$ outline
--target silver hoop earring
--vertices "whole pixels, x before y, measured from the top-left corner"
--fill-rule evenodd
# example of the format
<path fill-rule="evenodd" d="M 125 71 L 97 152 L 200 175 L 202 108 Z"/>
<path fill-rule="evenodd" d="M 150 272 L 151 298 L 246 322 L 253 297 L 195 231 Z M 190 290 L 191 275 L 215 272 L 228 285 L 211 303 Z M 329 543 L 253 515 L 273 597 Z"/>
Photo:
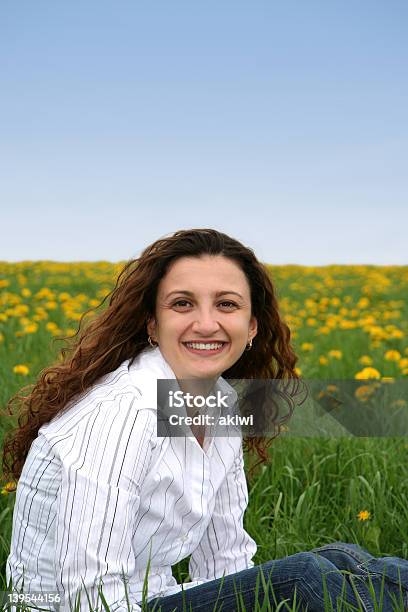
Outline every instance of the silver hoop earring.
<path fill-rule="evenodd" d="M 250 339 L 248 344 L 246 346 L 246 351 L 247 351 L 251 350 L 252 346 L 252 339 Z"/>
<path fill-rule="evenodd" d="M 154 348 L 158 346 L 158 343 L 155 343 L 152 339 L 150 335 L 148 337 L 148 342 L 152 348 Z"/>

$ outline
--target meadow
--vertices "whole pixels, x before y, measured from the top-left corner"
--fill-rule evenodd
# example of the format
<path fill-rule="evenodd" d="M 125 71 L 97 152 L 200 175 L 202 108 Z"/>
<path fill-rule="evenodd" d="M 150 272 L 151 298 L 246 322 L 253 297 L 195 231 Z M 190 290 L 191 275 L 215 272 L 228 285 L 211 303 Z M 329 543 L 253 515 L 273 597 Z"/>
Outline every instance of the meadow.
<path fill-rule="evenodd" d="M 261 467 L 248 482 L 249 504 L 245 519 L 246 529 L 258 543 L 257 564 L 336 541 L 357 543 L 376 556 L 393 555 L 408 559 L 408 440 L 404 437 L 306 438 L 281 435 L 270 447 L 270 464 Z M 408 378 L 408 267 L 344 266 L 306 267 L 294 266 L 267 266 L 277 288 L 282 313 L 292 332 L 293 344 L 299 359 L 297 365 L 299 374 L 306 379 L 361 381 L 358 398 L 363 409 L 371 402 L 366 381 L 375 380 L 389 384 Z M 4 410 L 10 397 L 22 387 L 33 382 L 41 369 L 59 359 L 64 336 L 74 336 L 82 317 L 85 322 L 102 308 L 101 301 L 110 293 L 123 263 L 72 263 L 41 262 L 0 263 L 0 407 Z M 0 591 L 5 578 L 5 562 L 8 554 L 14 498 L 13 483 L 3 481 L 0 485 Z M 188 558 L 173 568 L 174 575 L 182 582 L 188 579 Z M 0 444 L 6 430 L 13 426 L 15 420 L 3 416 L 0 425 Z M 398 399 L 401 407 L 408 407 L 407 397 Z M 247 468 L 252 458 L 245 456 Z"/>

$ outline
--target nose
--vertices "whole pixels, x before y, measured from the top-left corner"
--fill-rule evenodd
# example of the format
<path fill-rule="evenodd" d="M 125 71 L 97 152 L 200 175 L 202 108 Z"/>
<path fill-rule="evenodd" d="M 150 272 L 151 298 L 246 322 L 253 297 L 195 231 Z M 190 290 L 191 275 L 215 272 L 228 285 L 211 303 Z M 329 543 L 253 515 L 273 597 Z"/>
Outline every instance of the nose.
<path fill-rule="evenodd" d="M 192 331 L 203 336 L 209 337 L 220 329 L 220 325 L 216 318 L 217 311 L 211 308 L 203 308 L 197 311 L 197 316 L 192 326 Z"/>

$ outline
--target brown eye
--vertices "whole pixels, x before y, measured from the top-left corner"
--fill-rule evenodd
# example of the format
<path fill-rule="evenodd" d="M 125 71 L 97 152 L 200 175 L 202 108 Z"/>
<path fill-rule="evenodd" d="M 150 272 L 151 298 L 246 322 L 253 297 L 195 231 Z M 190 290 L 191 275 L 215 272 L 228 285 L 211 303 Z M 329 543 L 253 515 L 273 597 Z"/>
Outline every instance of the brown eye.
<path fill-rule="evenodd" d="M 174 303 L 173 302 L 173 307 L 175 306 L 183 308 L 191 304 L 192 303 L 186 300 L 179 300 Z"/>
<path fill-rule="evenodd" d="M 219 304 L 219 305 L 224 307 L 228 309 L 235 308 L 236 306 L 236 304 L 232 302 L 226 301 L 223 302 Z"/>

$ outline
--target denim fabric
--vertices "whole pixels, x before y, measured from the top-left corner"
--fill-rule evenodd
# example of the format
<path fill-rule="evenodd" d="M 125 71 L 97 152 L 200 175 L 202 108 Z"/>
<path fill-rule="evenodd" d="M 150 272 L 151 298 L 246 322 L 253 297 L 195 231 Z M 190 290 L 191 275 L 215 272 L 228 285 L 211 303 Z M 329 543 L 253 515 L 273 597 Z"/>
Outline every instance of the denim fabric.
<path fill-rule="evenodd" d="M 355 587 L 365 605 L 365 609 L 370 612 L 375 609 L 373 597 L 384 612 L 408 609 L 408 561 L 394 557 L 386 557 L 376 558 L 358 545 L 336 542 L 313 550 L 331 562 L 340 570 L 345 570 L 350 573 L 347 578 Z"/>
<path fill-rule="evenodd" d="M 286 600 L 291 607 L 295 601 L 298 610 L 313 612 L 323 612 L 329 599 L 334 611 L 341 608 L 341 603 L 352 604 L 357 611 L 372 612 L 380 609 L 384 612 L 408 609 L 408 561 L 391 557 L 375 558 L 359 546 L 340 542 L 324 546 L 309 552 L 298 553 L 282 559 L 269 561 L 265 563 L 183 591 L 179 593 L 153 599 L 148 604 L 148 611 L 169 612 L 187 611 L 210 612 L 214 610 L 226 612 L 243 611 L 249 612 L 255 609 L 256 599 L 261 605 L 267 593 L 272 608 L 278 607 L 279 603 Z M 267 584 L 265 589 L 260 576 L 261 569 Z M 258 598 L 255 591 L 258 578 L 259 583 Z M 240 605 L 237 601 L 237 593 L 241 593 Z"/>

